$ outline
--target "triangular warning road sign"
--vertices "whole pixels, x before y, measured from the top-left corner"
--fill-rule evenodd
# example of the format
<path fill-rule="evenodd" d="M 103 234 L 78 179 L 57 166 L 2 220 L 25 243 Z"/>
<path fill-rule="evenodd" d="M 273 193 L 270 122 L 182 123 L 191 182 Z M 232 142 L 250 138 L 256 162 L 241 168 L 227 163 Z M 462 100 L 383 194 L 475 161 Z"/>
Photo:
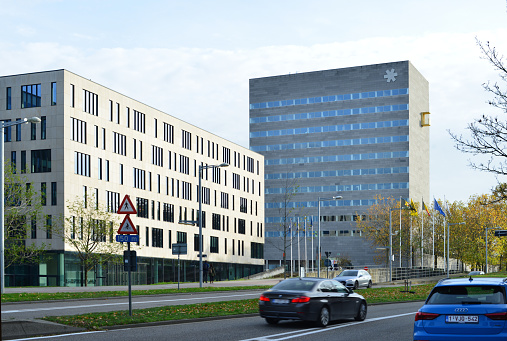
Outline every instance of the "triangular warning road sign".
<path fill-rule="evenodd" d="M 125 195 L 125 196 L 121 204 L 118 209 L 117 214 L 136 214 L 137 212 L 128 195 Z"/>
<path fill-rule="evenodd" d="M 120 226 L 119 230 L 116 232 L 119 234 L 138 234 L 138 233 L 134 225 L 131 220 L 129 215 L 126 215 L 123 221 Z"/>

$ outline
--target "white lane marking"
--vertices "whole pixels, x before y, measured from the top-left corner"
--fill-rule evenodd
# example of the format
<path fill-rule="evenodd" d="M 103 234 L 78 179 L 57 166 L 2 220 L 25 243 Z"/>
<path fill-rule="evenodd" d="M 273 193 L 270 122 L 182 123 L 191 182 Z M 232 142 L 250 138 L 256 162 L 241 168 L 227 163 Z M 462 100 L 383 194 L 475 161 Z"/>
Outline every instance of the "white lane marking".
<path fill-rule="evenodd" d="M 409 315 L 415 315 L 417 312 L 410 312 L 412 313 L 407 313 L 395 315 L 381 317 L 369 319 L 359 322 L 353 322 L 325 328 L 313 328 L 300 333 L 296 335 L 291 335 L 297 333 L 293 331 L 290 332 L 270 335 L 247 339 L 240 341 L 266 341 L 283 340 L 290 339 L 313 334 L 318 333 L 329 331 L 336 329 L 343 328 L 360 324 L 374 322 L 382 320 L 394 318 L 401 317 Z"/>
<path fill-rule="evenodd" d="M 24 341 L 29 340 L 48 339 L 53 338 L 70 336 L 79 335 L 91 334 L 98 333 L 102 333 L 106 332 L 105 330 L 103 331 L 96 331 L 84 332 L 76 333 L 64 334 L 56 335 L 44 336 L 28 338 L 17 339 L 13 339 L 10 341 Z"/>
<path fill-rule="evenodd" d="M 130 302 L 121 302 L 117 303 L 107 303 L 75 306 L 55 307 L 27 309 L 2 311 L 1 314 L 7 314 L 27 312 L 46 311 L 56 310 L 75 309 L 86 308 L 99 307 L 121 305 L 128 305 Z M 174 299 L 160 300 L 148 301 L 136 302 L 132 302 L 133 306 L 135 304 L 137 305 L 153 303 L 170 302 L 201 300 L 203 299 L 203 297 L 197 297 L 193 298 Z M 255 296 L 259 296 L 259 294 L 242 294 L 238 295 L 231 295 L 217 296 L 204 298 L 205 299 L 215 299 L 236 297 Z"/>

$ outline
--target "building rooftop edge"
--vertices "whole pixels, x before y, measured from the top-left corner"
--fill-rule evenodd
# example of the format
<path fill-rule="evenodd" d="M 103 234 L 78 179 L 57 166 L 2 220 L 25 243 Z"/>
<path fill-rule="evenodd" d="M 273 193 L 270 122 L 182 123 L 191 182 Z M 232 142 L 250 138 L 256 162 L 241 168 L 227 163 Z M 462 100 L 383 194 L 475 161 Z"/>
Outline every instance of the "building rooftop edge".
<path fill-rule="evenodd" d="M 263 79 L 277 77 L 287 77 L 295 75 L 301 75 L 315 73 L 330 72 L 328 71 L 343 70 L 357 68 L 376 66 L 386 64 L 401 63 L 405 62 L 409 64 L 411 64 L 410 60 L 399 60 L 401 61 L 396 61 L 381 63 L 372 64 L 364 65 L 359 65 L 347 67 L 322 70 L 309 71 L 305 72 L 300 72 L 285 74 L 269 76 L 260 77 L 252 78 L 249 79 L 250 81 L 253 80 Z"/>

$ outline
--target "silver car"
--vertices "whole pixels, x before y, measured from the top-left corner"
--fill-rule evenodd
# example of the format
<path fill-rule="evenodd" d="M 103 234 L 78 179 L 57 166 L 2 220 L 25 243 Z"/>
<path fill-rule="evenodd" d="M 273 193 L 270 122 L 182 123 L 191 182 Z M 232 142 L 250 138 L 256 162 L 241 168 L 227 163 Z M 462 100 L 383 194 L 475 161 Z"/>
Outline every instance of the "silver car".
<path fill-rule="evenodd" d="M 363 270 L 344 270 L 337 276 L 334 279 L 340 282 L 345 286 L 349 288 L 358 289 L 359 287 L 363 287 L 370 288 L 372 285 L 372 277 L 367 271 Z"/>

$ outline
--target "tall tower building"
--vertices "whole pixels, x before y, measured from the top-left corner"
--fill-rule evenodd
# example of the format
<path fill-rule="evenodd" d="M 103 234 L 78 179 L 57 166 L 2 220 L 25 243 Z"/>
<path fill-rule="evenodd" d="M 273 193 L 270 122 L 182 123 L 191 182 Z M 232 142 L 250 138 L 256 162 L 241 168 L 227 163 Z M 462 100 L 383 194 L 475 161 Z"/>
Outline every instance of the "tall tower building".
<path fill-rule="evenodd" d="M 318 229 L 320 219 L 321 256 L 328 252 L 333 257 L 350 259 L 354 266 L 372 264 L 375 251 L 356 226 L 355 220 L 366 212 L 377 196 L 429 201 L 429 83 L 408 61 L 250 79 L 250 149 L 265 156 L 265 256 L 269 267 L 279 266 L 283 257 L 284 244 L 288 260 L 292 251 L 292 259 L 308 260 L 310 266 L 317 257 Z M 284 226 L 289 225 L 294 235 L 299 220 L 299 231 L 306 225 L 306 238 L 299 239 L 299 245 L 294 241 L 291 248 L 284 239 Z"/>

